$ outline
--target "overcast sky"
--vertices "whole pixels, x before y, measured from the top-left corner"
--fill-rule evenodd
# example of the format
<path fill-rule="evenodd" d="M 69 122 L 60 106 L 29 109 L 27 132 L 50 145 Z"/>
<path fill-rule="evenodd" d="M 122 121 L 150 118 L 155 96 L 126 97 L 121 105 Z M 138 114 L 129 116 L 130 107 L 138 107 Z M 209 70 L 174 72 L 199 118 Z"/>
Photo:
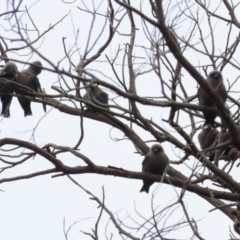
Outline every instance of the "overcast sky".
<path fill-rule="evenodd" d="M 70 230 L 69 239 L 91 239 L 79 231 L 91 232 L 97 219 L 100 210 L 97 203 L 89 199 L 89 195 L 75 185 L 66 176 L 52 178 L 53 174 L 39 177 L 1 184 L 0 201 L 0 239 L 11 240 L 40 240 L 65 239 L 63 232 L 63 220 L 66 220 L 66 228 L 76 221 L 80 221 Z M 28 8 L 32 18 L 41 33 L 60 20 L 63 16 L 67 15 L 65 19 L 45 36 L 44 40 L 35 45 L 39 52 L 56 64 L 61 61 L 60 66 L 66 70 L 70 69 L 67 59 L 61 60 L 65 57 L 61 38 L 66 37 L 66 45 L 69 50 L 74 44 L 74 33 L 78 28 L 80 33 L 78 41 L 79 51 L 82 55 L 85 48 L 92 16 L 84 11 L 80 11 L 77 7 L 85 8 L 80 1 L 72 4 L 65 4 L 60 1 L 38 1 L 31 7 L 33 1 L 25 0 L 20 9 Z M 79 117 L 68 115 L 48 106 L 45 114 L 40 103 L 32 103 L 33 116 L 25 118 L 17 99 L 13 98 L 11 109 L 11 119 L 1 119 L 0 132 L 2 138 L 9 137 L 33 142 L 39 146 L 49 143 L 73 147 L 78 141 L 80 134 L 80 121 Z M 102 186 L 105 190 L 105 204 L 113 213 L 117 212 L 122 219 L 129 214 L 132 218 L 139 219 L 134 209 L 134 203 L 139 213 L 146 218 L 151 217 L 151 206 L 152 194 L 156 186 L 160 188 L 154 200 L 154 206 L 160 209 L 175 201 L 180 190 L 168 185 L 154 183 L 149 194 L 139 193 L 142 184 L 141 180 L 129 179 L 93 174 L 71 176 L 84 187 L 102 200 Z M 80 147 L 81 153 L 89 157 L 94 163 L 104 166 L 110 165 L 134 171 L 141 171 L 143 156 L 137 154 L 132 142 L 128 140 L 112 141 L 113 138 L 120 139 L 124 138 L 123 133 L 106 124 L 85 118 L 84 123 L 84 139 Z M 226 239 L 230 236 L 228 230 L 233 224 L 228 218 L 218 211 L 208 212 L 214 207 L 194 194 L 186 193 L 184 199 L 191 217 L 198 221 L 199 231 L 205 239 Z M 119 44 L 123 49 L 124 44 L 129 43 L 129 35 L 117 35 L 99 60 L 105 61 L 91 64 L 86 68 L 101 71 L 107 76 L 115 79 L 110 67 L 106 62 L 105 54 L 111 58 L 116 52 Z M 37 155 L 35 158 L 11 170 L 2 172 L 1 178 L 25 174 L 46 169 L 52 166 L 49 162 Z M 138 94 L 142 96 L 161 96 L 159 81 L 152 75 L 143 75 L 136 81 Z M 161 120 L 167 116 L 168 110 L 138 105 L 146 118 L 152 118 L 162 127 L 179 137 L 172 128 Z M 50 94 L 57 93 L 50 89 L 52 85 L 58 86 L 58 75 L 43 70 L 39 77 L 42 87 Z M 150 47 L 143 32 L 140 19 L 135 15 L 136 25 L 139 29 L 136 36 L 136 45 L 134 52 L 139 55 L 144 52 L 141 46 Z M 104 213 L 100 226 L 99 239 L 105 239 L 105 229 L 109 235 L 114 232 L 114 239 L 121 239 L 113 225 L 108 222 L 109 217 Z M 162 144 L 167 154 L 171 160 L 178 160 L 185 154 L 167 142 Z M 9 21 L 4 17 L 0 17 L 0 35 L 11 38 L 18 36 L 10 30 Z M 45 67 L 50 67 L 48 63 L 35 54 L 32 56 L 20 55 L 16 52 L 8 53 L 8 57 L 23 61 L 41 60 Z M 60 160 L 71 166 L 82 165 L 82 161 L 69 154 L 62 154 Z M 188 82 L 188 91 L 190 95 L 197 92 L 197 83 L 184 71 L 184 76 Z M 99 15 L 94 24 L 92 43 L 102 27 L 105 19 Z M 180 240 L 191 236 L 191 231 L 183 228 L 177 235 L 169 235 Z M 125 34 L 130 34 L 130 29 L 127 16 L 118 31 Z M 134 127 L 144 141 L 153 140 L 150 134 L 138 128 Z M 179 209 L 175 211 L 168 222 L 172 222 L 176 219 L 182 219 L 183 212 Z M 107 37 L 107 30 L 93 50 L 94 54 Z M 196 65 L 205 59 L 199 54 L 196 58 L 192 56 L 192 62 Z M 107 0 L 103 2 L 98 12 L 107 13 Z M 185 34 L 189 29 L 189 24 L 183 22 L 180 30 Z M 24 13 L 21 20 L 31 28 L 32 24 Z M 188 167 L 182 166 L 173 166 L 184 173 L 189 173 Z M 221 26 L 215 25 L 216 36 L 222 36 Z M 77 65 L 79 61 L 79 54 L 75 53 L 71 60 Z M 238 168 L 231 172 L 235 180 L 239 180 Z M 119 98 L 117 103 L 127 107 L 127 100 Z M 106 81 L 112 81 L 97 72 L 92 72 Z M 190 166 L 195 166 L 196 162 L 192 157 L 187 163 Z M 105 89 L 111 98 L 117 97 L 114 93 Z M 0 13 L 5 12 L 7 0 L 5 1 Z M 23 64 L 17 63 L 19 70 L 26 68 Z M 13 42 L 10 47 L 22 45 L 18 42 Z M 145 6 L 145 11 L 149 12 L 147 0 Z M 226 82 L 227 74 L 226 69 L 223 73 Z M 90 0 L 84 2 L 91 8 Z M 225 43 L 218 42 L 220 49 Z M 117 60 L 120 70 L 121 58 Z M 135 236 L 140 237 L 142 232 L 136 233 Z M 77 74 L 72 67 L 71 70 L 72 74 Z M 206 24 L 206 20 L 202 20 L 202 24 Z M 109 223 L 107 231 L 104 227 Z M 167 72 L 165 78 L 170 78 Z M 101 1 L 95 1 L 96 5 Z M 191 50 L 187 54 L 191 55 Z M 34 33 L 29 34 L 33 37 Z"/>

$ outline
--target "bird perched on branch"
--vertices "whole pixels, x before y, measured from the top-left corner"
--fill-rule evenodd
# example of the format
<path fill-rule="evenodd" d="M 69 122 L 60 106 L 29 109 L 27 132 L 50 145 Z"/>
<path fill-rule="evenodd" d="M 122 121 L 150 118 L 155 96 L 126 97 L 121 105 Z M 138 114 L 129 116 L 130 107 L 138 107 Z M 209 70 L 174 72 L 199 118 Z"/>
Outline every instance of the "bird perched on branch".
<path fill-rule="evenodd" d="M 155 174 L 160 174 L 162 175 L 169 164 L 169 159 L 167 155 L 165 154 L 163 149 L 161 145 L 159 144 L 154 144 L 150 149 L 150 150 L 145 157 L 142 163 L 142 172 L 150 173 Z M 143 185 L 140 191 L 141 192 L 145 191 L 147 194 L 149 191 L 150 186 L 155 182 L 148 180 L 143 180 Z"/>
<path fill-rule="evenodd" d="M 201 147 L 204 151 L 204 148 L 215 147 L 220 144 L 227 144 L 226 146 L 222 146 L 219 151 L 219 161 L 220 159 L 229 160 L 235 160 L 240 156 L 240 152 L 236 149 L 232 154 L 228 154 L 236 147 L 229 141 L 231 141 L 231 137 L 229 131 L 224 131 L 224 130 L 220 132 L 212 127 L 211 124 L 207 124 L 209 125 L 204 126 L 201 132 L 199 133 L 198 138 Z M 217 149 L 213 150 L 209 150 L 206 154 L 209 158 L 210 162 L 214 160 Z M 239 135 L 240 135 L 240 126 L 236 125 L 237 130 Z"/>
<path fill-rule="evenodd" d="M 15 83 L 18 76 L 18 69 L 15 63 L 11 62 L 8 62 L 0 71 L 0 90 L 1 96 L 2 108 L 1 115 L 5 117 L 10 117 L 10 107 L 12 99 L 12 96 L 4 95 L 5 94 L 13 93 L 14 92 L 15 86 L 14 81 Z"/>
<path fill-rule="evenodd" d="M 227 94 L 226 89 L 223 82 L 223 78 L 221 72 L 217 70 L 213 70 L 215 71 L 210 72 L 206 80 L 209 84 L 212 89 L 217 93 L 218 93 L 224 103 L 226 102 Z M 200 87 L 198 91 L 198 95 L 199 103 L 201 106 L 208 107 L 213 107 L 216 105 L 215 104 L 212 98 Z M 206 111 L 203 111 L 203 113 L 205 120 L 204 126 L 210 123 L 212 126 L 216 126 L 214 124 L 214 121 L 217 116 L 215 113 L 211 113 Z"/>
<path fill-rule="evenodd" d="M 199 133 L 198 138 L 201 149 L 212 147 L 218 144 L 219 131 L 215 129 L 214 129 L 212 125 L 210 124 L 208 124 L 203 127 L 201 132 Z M 205 153 L 209 158 L 210 161 L 213 161 L 214 159 L 215 154 L 215 150 Z"/>
<path fill-rule="evenodd" d="M 95 104 L 96 105 L 105 104 L 107 105 L 108 103 L 108 94 L 101 89 L 97 84 L 92 84 L 87 87 L 87 92 L 84 94 L 83 99 L 86 100 L 87 100 Z M 95 108 L 87 104 L 86 105 L 87 109 L 94 112 Z M 102 107 L 109 108 L 108 106 L 101 106 Z"/>
<path fill-rule="evenodd" d="M 37 75 L 41 74 L 42 68 L 42 63 L 39 61 L 33 61 L 29 67 L 21 72 L 18 77 L 17 80 L 18 85 L 16 87 L 16 93 L 19 94 L 34 97 L 34 92 L 40 93 L 41 94 L 43 93 Z M 31 106 L 31 101 L 23 97 L 18 97 L 18 100 L 21 106 L 24 111 L 24 117 L 32 115 Z M 46 113 L 46 106 L 47 105 L 43 104 L 43 108 Z M 44 99 L 43 96 L 42 99 Z"/>
<path fill-rule="evenodd" d="M 239 156 L 239 152 L 238 150 L 233 144 L 229 143 L 228 145 L 221 148 L 220 150 L 220 154 L 223 155 L 227 156 L 230 160 L 237 160 L 235 159 L 231 159 L 231 156 L 229 156 L 229 152 L 234 148 L 236 148 L 236 150 L 238 153 Z M 219 133 L 219 143 L 226 143 L 230 141 L 231 141 L 231 137 L 229 131 L 221 131 L 221 133 Z M 236 125 L 237 130 L 238 134 L 239 136 L 240 134 L 240 126 L 238 125 Z"/>

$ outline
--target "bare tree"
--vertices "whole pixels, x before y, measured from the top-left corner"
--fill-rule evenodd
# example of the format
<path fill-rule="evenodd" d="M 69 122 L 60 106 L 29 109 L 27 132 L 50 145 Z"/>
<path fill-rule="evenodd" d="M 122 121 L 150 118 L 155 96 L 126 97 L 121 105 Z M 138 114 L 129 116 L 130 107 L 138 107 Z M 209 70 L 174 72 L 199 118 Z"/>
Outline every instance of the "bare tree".
<path fill-rule="evenodd" d="M 64 26 L 65 19 L 74 16 L 70 12 L 43 31 L 35 22 L 35 16 L 31 14 L 31 7 L 24 6 L 24 1 L 7 1 L 5 12 L 0 13 L 0 17 L 7 23 L 8 28 L 0 37 L 1 63 L 11 61 L 21 66 L 31 64 L 31 59 L 37 57 L 43 64 L 42 71 L 49 72 L 57 79 L 52 86 L 52 92 L 34 93 L 34 97 L 13 93 L 13 97 L 20 97 L 49 106 L 60 111 L 62 115 L 70 115 L 80 119 L 80 136 L 74 146 L 64 146 L 48 142 L 46 133 L 46 144 L 40 147 L 34 140 L 34 131 L 30 141 L 7 137 L 0 139 L 2 168 L 1 174 L 12 170 L 29 161 L 37 155 L 43 158 L 52 164 L 48 169 L 30 172 L 26 174 L 16 174 L 10 177 L 0 177 L 0 183 L 27 179 L 48 174 L 54 177 L 62 177 L 67 175 L 70 180 L 88 194 L 99 205 L 99 214 L 92 231 L 80 230 L 92 239 L 99 239 L 99 222 L 105 213 L 112 225 L 123 239 L 172 239 L 172 233 L 178 234 L 182 228 L 189 228 L 187 239 L 204 239 L 198 229 L 196 220 L 192 218 L 186 207 L 184 197 L 187 192 L 194 193 L 212 205 L 213 209 L 220 212 L 232 221 L 235 233 L 230 231 L 230 238 L 235 240 L 240 232 L 240 217 L 239 213 L 240 185 L 232 176 L 232 171 L 240 165 L 235 161 L 239 158 L 240 140 L 238 129 L 239 109 L 238 85 L 240 64 L 238 60 L 239 52 L 239 32 L 240 26 L 238 1 L 203 1 L 199 0 L 185 1 L 151 1 L 109 0 L 101 2 L 95 1 L 90 2 L 86 1 L 77 6 L 78 14 L 88 14 L 91 20 L 84 44 L 80 46 L 79 23 L 72 21 L 75 43 L 68 43 L 66 37 L 62 37 L 62 49 L 65 56 L 57 62 L 51 61 L 51 54 L 42 50 L 50 34 L 54 33 L 55 29 Z M 169 149 L 177 159 L 171 159 L 167 173 L 162 176 L 123 169 L 113 165 L 105 167 L 86 156 L 80 149 L 85 131 L 84 122 L 86 118 L 107 124 L 111 128 L 117 129 L 124 134 L 124 138 L 115 138 L 110 135 L 113 141 L 120 141 L 124 139 L 131 141 L 140 155 L 145 155 L 149 152 L 148 142 L 166 143 Z M 147 217 L 135 207 L 135 216 L 126 215 L 122 216 L 112 212 L 105 203 L 105 192 L 100 199 L 75 180 L 73 176 L 79 174 L 97 174 L 115 176 L 129 179 L 150 180 L 173 186 L 176 191 L 176 199 L 169 205 L 159 208 L 153 203 L 151 216 Z M 204 120 L 202 110 L 217 113 L 216 127 L 222 134 L 229 133 L 229 141 L 223 143 L 219 140 L 214 147 L 201 150 L 197 138 Z M 228 94 L 227 101 L 230 111 L 205 80 L 207 75 L 215 68 L 222 72 Z M 97 99 L 90 101 L 83 96 L 94 83 L 102 88 L 109 96 L 107 104 Z M 206 91 L 215 103 L 215 107 L 207 108 L 199 105 L 197 99 L 197 90 L 199 86 Z M 81 165 L 71 166 L 64 158 L 65 153 L 80 160 Z M 231 146 L 231 152 L 222 154 L 220 149 L 225 146 Z M 209 161 L 207 153 L 215 150 L 214 162 Z M 71 228 L 64 225 L 64 232 L 66 240 Z M 101 29 L 96 29 L 95 25 L 99 18 L 103 24 Z M 106 231 L 106 239 L 114 239 L 112 235 Z M 67 6 L 79 4 L 74 2 L 68 3 L 61 2 Z M 105 223 L 108 230 L 110 223 Z M 97 64 L 107 69 L 103 70 Z"/>

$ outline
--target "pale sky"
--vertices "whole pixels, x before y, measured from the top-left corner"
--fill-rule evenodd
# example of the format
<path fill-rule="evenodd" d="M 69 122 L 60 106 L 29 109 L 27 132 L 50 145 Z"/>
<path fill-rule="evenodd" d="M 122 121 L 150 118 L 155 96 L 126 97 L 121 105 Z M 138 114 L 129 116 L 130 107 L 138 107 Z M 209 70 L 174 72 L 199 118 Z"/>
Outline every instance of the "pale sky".
<path fill-rule="evenodd" d="M 91 239 L 80 231 L 90 232 L 94 226 L 100 210 L 97 203 L 89 199 L 89 195 L 75 185 L 66 176 L 53 178 L 54 174 L 29 179 L 5 183 L 0 185 L 0 239 L 9 240 L 61 240 L 65 239 L 63 232 L 63 221 L 66 220 L 66 229 L 76 221 L 81 221 L 71 228 L 68 239 Z M 60 1 L 46 1 L 42 0 L 35 3 L 29 10 L 32 18 L 41 33 L 57 22 L 65 15 L 69 14 L 64 20 L 46 35 L 43 42 L 41 41 L 33 46 L 56 65 L 61 60 L 60 67 L 69 70 L 69 64 L 66 58 L 62 61 L 64 55 L 62 38 L 66 37 L 65 43 L 68 49 L 74 45 L 74 31 L 80 30 L 78 42 L 80 55 L 84 52 L 92 17 L 89 13 L 78 10 L 77 6 L 84 8 L 81 1 L 71 4 L 65 4 Z M 0 133 L 2 138 L 16 138 L 34 143 L 40 146 L 50 143 L 72 147 L 77 143 L 80 135 L 80 122 L 79 117 L 67 115 L 47 105 L 47 114 L 43 111 L 41 103 L 32 103 L 33 116 L 25 118 L 17 99 L 13 98 L 11 109 L 11 117 L 7 119 L 1 119 Z M 72 176 L 81 185 L 102 200 L 102 185 L 105 190 L 105 202 L 108 209 L 115 213 L 122 219 L 129 215 L 133 218 L 140 221 L 134 209 L 134 203 L 138 211 L 146 218 L 151 217 L 151 206 L 152 194 L 155 188 L 159 186 L 159 190 L 154 200 L 154 206 L 163 209 L 166 205 L 176 201 L 180 189 L 168 185 L 155 183 L 150 189 L 150 194 L 139 193 L 143 181 L 95 174 L 83 174 Z M 137 154 L 132 142 L 128 140 L 114 141 L 110 138 L 123 139 L 124 135 L 118 130 L 106 124 L 84 118 L 84 139 L 80 147 L 80 152 L 92 160 L 95 164 L 105 166 L 109 165 L 134 171 L 141 171 L 143 156 Z M 223 240 L 229 238 L 229 227 L 232 228 L 232 222 L 219 211 L 208 212 L 214 207 L 193 193 L 186 193 L 184 199 L 191 218 L 198 222 L 199 233 L 206 239 L 216 239 Z M 95 71 L 92 72 L 104 80 L 113 83 L 109 78 L 116 80 L 110 66 L 106 61 L 105 54 L 112 58 L 115 54 L 119 45 L 123 49 L 125 44 L 129 42 L 129 36 L 130 30 L 127 15 L 118 30 L 121 34 L 116 34 L 113 41 L 98 60 L 104 61 L 91 64 L 86 68 L 104 72 L 105 76 Z M 53 167 L 48 161 L 38 156 L 19 166 L 1 173 L 1 179 L 42 170 Z M 136 80 L 137 89 L 139 96 L 161 96 L 161 89 L 158 80 L 153 73 L 143 75 Z M 176 132 L 166 123 L 160 119 L 168 117 L 168 109 L 138 105 L 146 118 L 152 118 L 163 128 L 182 140 Z M 43 70 L 38 79 L 48 94 L 57 94 L 51 89 L 52 85 L 58 86 L 58 75 Z M 134 14 L 136 25 L 139 29 L 137 33 L 134 54 L 139 55 L 144 55 L 144 51 L 140 46 L 151 47 L 143 32 L 140 19 Z M 109 218 L 105 212 L 100 222 L 99 233 L 100 239 L 106 239 L 105 232 L 114 234 L 113 239 L 122 239 L 111 222 L 107 223 Z M 27 61 L 41 60 L 44 67 L 50 68 L 48 63 L 35 54 L 31 56 L 26 56 L 31 50 L 17 53 L 8 53 L 8 57 L 18 60 Z M 170 160 L 178 160 L 185 154 L 167 142 L 162 144 Z M 19 37 L 10 30 L 9 21 L 4 17 L 0 17 L 0 35 L 10 38 Z M 192 233 L 189 228 L 183 228 L 166 236 L 170 238 L 183 239 L 191 237 Z M 66 164 L 73 166 L 85 164 L 71 154 L 63 154 L 58 157 Z M 197 83 L 183 70 L 184 79 L 187 83 L 189 96 L 195 94 L 197 90 Z M 105 19 L 99 15 L 93 29 L 91 43 L 95 40 L 94 36 L 100 32 Z M 199 53 L 193 56 L 191 50 L 185 54 L 191 58 L 191 63 L 196 66 L 207 59 Z M 152 136 L 134 125 L 134 129 L 144 141 L 154 140 Z M 183 212 L 179 207 L 168 220 L 169 224 L 175 222 L 183 217 Z M 226 82 L 227 78 L 233 80 L 238 74 L 234 68 L 231 72 L 231 76 L 227 74 L 228 67 L 222 72 Z M 108 31 L 106 30 L 90 56 L 94 54 L 106 39 Z M 181 37 L 189 31 L 189 24 L 183 22 L 178 32 L 182 32 Z M 185 165 L 172 166 L 184 174 L 189 174 L 189 168 Z M 226 38 L 224 37 L 217 42 L 218 53 L 224 49 Z M 215 27 L 214 33 L 218 36 L 223 36 L 222 28 L 219 22 Z M 21 19 L 29 28 L 33 28 L 26 14 Z M 117 98 L 117 103 L 127 108 L 127 99 Z M 103 15 L 107 10 L 107 1 L 105 0 L 99 10 Z M 25 7 L 29 8 L 34 1 L 24 0 L 21 10 Z M 237 167 L 231 172 L 235 180 L 240 180 Z M 121 72 L 122 52 L 115 67 Z M 195 159 L 191 158 L 185 163 L 192 168 L 196 163 Z M 79 61 L 79 54 L 75 53 L 71 60 L 77 65 Z M 117 97 L 115 93 L 105 89 L 109 95 L 110 99 Z M 21 42 L 9 43 L 9 47 L 22 46 Z M 142 237 L 142 232 L 136 232 L 132 230 L 132 234 L 137 237 Z M 7 0 L 5 1 L 0 13 L 5 12 Z M 23 64 L 17 63 L 19 70 L 26 68 Z M 206 25 L 206 19 L 202 19 L 201 26 Z M 135 226 L 129 219 L 125 221 L 132 226 Z M 91 2 L 85 1 L 88 7 L 91 8 Z M 31 33 L 32 40 L 36 37 L 36 33 Z M 165 79 L 171 79 L 166 71 Z M 72 67 L 71 72 L 77 74 Z M 126 82 L 130 78 L 126 74 Z M 148 6 L 148 0 L 143 6 Z M 70 78 L 67 83 L 72 84 Z M 93 1 L 97 4 L 101 1 Z M 173 56 L 169 59 L 174 61 Z M 105 228 L 108 223 L 107 231 Z"/>

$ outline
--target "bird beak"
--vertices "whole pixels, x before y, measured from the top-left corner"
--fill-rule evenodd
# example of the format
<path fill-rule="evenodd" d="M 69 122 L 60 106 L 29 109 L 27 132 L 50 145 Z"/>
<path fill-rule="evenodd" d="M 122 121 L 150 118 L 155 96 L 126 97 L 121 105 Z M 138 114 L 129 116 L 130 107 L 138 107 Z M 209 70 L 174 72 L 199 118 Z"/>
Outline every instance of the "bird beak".
<path fill-rule="evenodd" d="M 85 88 L 89 91 L 93 91 L 94 89 L 94 87 L 90 86 L 89 86 Z"/>
<path fill-rule="evenodd" d="M 219 79 L 220 78 L 220 74 L 219 73 L 215 73 L 213 77 L 216 79 Z"/>
<path fill-rule="evenodd" d="M 154 148 L 153 150 L 155 153 L 159 152 L 159 149 L 158 148 Z"/>

